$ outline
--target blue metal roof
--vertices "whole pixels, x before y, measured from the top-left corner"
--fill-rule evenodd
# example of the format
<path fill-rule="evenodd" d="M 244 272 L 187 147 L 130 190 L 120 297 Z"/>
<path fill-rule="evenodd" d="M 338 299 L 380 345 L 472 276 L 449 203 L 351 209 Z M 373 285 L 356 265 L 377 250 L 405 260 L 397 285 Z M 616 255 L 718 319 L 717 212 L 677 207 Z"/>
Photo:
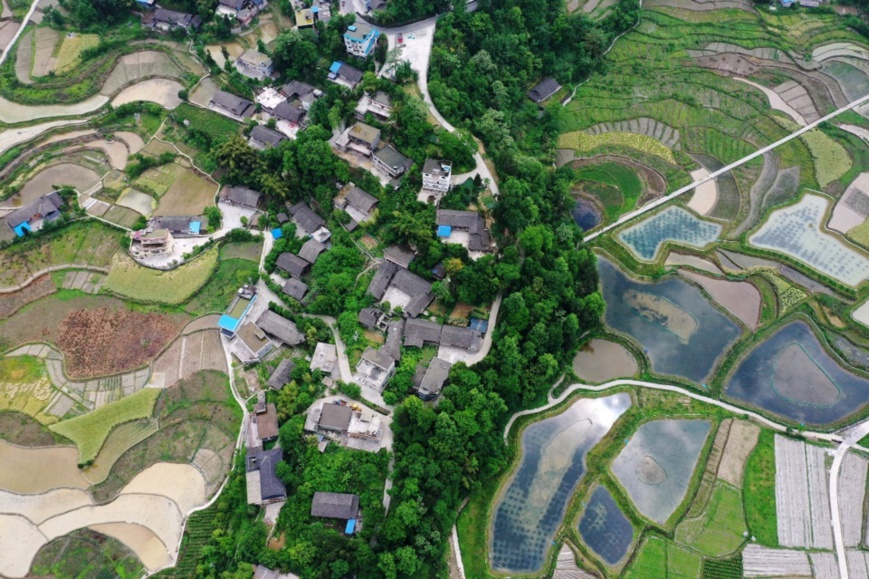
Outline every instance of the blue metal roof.
<path fill-rule="evenodd" d="M 201 230 L 201 222 L 197 221 L 191 221 L 189 227 L 190 231 L 194 234 L 200 234 Z"/>
<path fill-rule="evenodd" d="M 343 64 L 343 62 L 339 61 L 334 61 L 330 67 L 330 72 L 333 73 L 337 74 Z"/>
<path fill-rule="evenodd" d="M 452 227 L 450 226 L 444 225 L 440 225 L 437 229 L 437 233 L 438 237 L 449 237 L 451 234 Z"/>
<path fill-rule="evenodd" d="M 218 323 L 219 327 L 234 333 L 240 322 L 240 319 L 236 319 L 228 315 L 222 314 L 220 318 Z"/>
<path fill-rule="evenodd" d="M 274 239 L 279 239 L 283 237 L 283 233 L 281 229 L 280 228 L 276 228 L 271 231 Z"/>
<path fill-rule="evenodd" d="M 17 226 L 13 228 L 15 232 L 18 237 L 23 237 L 27 233 L 33 232 L 31 228 L 27 222 L 23 222 Z"/>
<path fill-rule="evenodd" d="M 347 522 L 345 530 L 345 534 L 350 535 L 351 535 L 355 532 L 356 520 L 357 519 L 349 519 Z"/>
<path fill-rule="evenodd" d="M 477 318 L 471 318 L 469 323 L 469 327 L 482 333 L 486 333 L 488 325 L 488 320 L 485 320 Z"/>

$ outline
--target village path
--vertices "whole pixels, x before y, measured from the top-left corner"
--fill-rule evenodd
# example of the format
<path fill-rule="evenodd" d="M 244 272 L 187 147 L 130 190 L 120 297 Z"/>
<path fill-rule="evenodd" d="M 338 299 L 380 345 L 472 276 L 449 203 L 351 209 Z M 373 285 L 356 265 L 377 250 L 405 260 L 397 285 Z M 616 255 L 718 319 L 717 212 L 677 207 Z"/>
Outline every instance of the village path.
<path fill-rule="evenodd" d="M 623 225 L 641 215 L 653 210 L 690 191 L 701 185 L 733 170 L 758 157 L 796 138 L 843 113 L 869 102 L 869 94 L 860 98 L 777 141 L 754 152 L 688 185 L 681 188 L 670 194 L 653 201 L 634 211 L 624 215 L 613 223 L 585 236 L 585 241 L 589 242 L 599 236 Z"/>
<path fill-rule="evenodd" d="M 5 61 L 8 55 L 22 33 L 33 14 L 37 8 L 39 0 L 34 0 L 15 34 L 0 56 L 0 66 Z"/>

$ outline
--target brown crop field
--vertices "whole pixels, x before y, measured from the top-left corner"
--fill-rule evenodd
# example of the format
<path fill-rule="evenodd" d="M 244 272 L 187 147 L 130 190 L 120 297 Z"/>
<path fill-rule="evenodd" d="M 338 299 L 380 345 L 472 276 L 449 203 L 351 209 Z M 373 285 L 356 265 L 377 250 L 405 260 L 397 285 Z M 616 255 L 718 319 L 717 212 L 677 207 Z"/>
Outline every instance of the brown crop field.
<path fill-rule="evenodd" d="M 155 362 L 151 382 L 154 386 L 168 388 L 174 385 L 180 380 L 188 377 L 201 370 L 218 370 L 226 373 L 226 362 L 218 331 L 212 329 L 192 333 L 178 338 Z"/>
<path fill-rule="evenodd" d="M 49 446 L 55 444 L 54 436 L 36 420 L 30 416 L 16 411 L 2 411 L 0 415 L 0 440 L 5 440 L 19 446 L 32 447 Z"/>
<path fill-rule="evenodd" d="M 70 378 L 77 378 L 115 374 L 136 368 L 148 362 L 156 356 L 170 340 L 178 334 L 186 321 L 179 316 L 170 317 L 162 314 L 150 314 L 134 311 L 105 308 L 73 311 L 59 324 L 59 335 L 56 342 L 66 359 L 66 371 Z"/>
<path fill-rule="evenodd" d="M 754 449 L 758 441 L 760 433 L 760 428 L 751 422 L 740 420 L 733 420 L 718 470 L 718 477 L 734 485 L 738 488 L 742 487 L 745 465 L 748 457 Z"/>
<path fill-rule="evenodd" d="M 176 179 L 161 198 L 154 215 L 197 215 L 202 214 L 205 208 L 214 205 L 218 186 L 189 168 L 184 168 L 176 172 Z"/>
<path fill-rule="evenodd" d="M 50 275 L 43 275 L 24 288 L 16 292 L 0 294 L 0 319 L 5 319 L 9 317 L 26 305 L 49 295 L 56 291 L 56 287 Z"/>

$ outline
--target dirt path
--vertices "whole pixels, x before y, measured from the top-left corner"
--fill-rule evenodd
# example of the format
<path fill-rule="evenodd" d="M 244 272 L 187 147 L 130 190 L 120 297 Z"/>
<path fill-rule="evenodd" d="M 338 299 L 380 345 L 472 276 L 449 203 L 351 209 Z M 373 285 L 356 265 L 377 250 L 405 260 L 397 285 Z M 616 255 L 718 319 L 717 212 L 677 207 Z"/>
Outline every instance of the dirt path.
<path fill-rule="evenodd" d="M 771 108 L 783 112 L 792 118 L 795 122 L 801 126 L 806 126 L 807 122 L 803 116 L 784 101 L 779 94 L 766 87 L 743 78 L 734 77 L 734 80 L 747 84 L 762 91 L 768 99 Z"/>

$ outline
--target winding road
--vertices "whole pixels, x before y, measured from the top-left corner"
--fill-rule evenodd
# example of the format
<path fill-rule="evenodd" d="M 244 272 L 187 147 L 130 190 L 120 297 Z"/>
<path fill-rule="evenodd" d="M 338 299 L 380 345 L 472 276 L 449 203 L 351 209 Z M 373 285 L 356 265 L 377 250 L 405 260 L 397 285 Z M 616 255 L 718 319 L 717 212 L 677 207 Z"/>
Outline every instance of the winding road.
<path fill-rule="evenodd" d="M 0 66 L 4 62 L 20 36 L 24 31 L 28 22 L 37 8 L 39 0 L 34 0 L 15 34 L 0 56 Z"/>

